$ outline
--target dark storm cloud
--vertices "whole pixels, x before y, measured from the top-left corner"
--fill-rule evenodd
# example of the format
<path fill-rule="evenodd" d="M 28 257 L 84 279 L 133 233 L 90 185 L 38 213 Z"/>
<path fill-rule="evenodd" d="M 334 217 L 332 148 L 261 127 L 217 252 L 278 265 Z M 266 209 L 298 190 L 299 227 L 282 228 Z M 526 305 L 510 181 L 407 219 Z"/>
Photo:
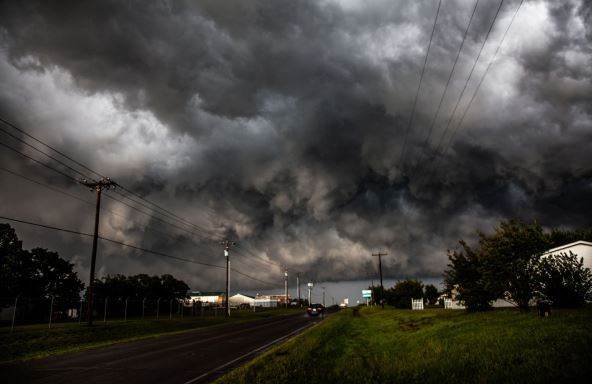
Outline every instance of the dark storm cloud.
<path fill-rule="evenodd" d="M 398 161 L 437 3 L 396 1 L 366 3 L 321 1 L 85 2 L 6 2 L 2 4 L 3 79 L 11 88 L 0 91 L 1 112 L 99 169 L 128 184 L 150 198 L 218 234 L 234 236 L 253 251 L 320 279 L 366 278 L 375 264 L 369 253 L 382 247 L 394 255 L 385 261 L 389 276 L 438 276 L 446 262 L 445 251 L 477 228 L 487 230 L 500 219 L 511 217 L 535 218 L 550 226 L 590 226 L 591 152 L 592 76 L 590 34 L 590 6 L 585 2 L 526 1 L 467 118 L 444 156 L 433 158 L 435 146 L 499 3 L 481 1 L 428 148 L 422 146 L 474 3 L 460 0 L 443 2 L 404 164 Z M 192 256 L 208 262 L 220 262 L 214 240 L 196 242 L 186 237 L 164 237 L 143 228 L 147 223 L 162 230 L 162 223 L 150 222 L 128 209 L 124 219 L 105 220 L 102 230 L 146 246 Z M 215 272 L 135 256 L 131 259 L 116 258 L 124 250 L 107 246 L 103 273 L 142 268 L 153 272 L 169 268 L 200 286 L 214 283 Z M 468 91 L 469 97 L 519 2 L 506 0 Z M 70 202 L 60 211 L 43 212 L 15 207 L 10 213 L 83 227 L 89 222 L 64 213 L 78 206 Z M 269 269 L 256 263 L 244 269 L 262 278 L 270 278 Z M 84 246 L 68 244 L 67 248 L 85 266 Z M 1 201 L 13 204 L 18 195 L 4 190 Z M 17 164 L 6 153 L 2 162 Z"/>

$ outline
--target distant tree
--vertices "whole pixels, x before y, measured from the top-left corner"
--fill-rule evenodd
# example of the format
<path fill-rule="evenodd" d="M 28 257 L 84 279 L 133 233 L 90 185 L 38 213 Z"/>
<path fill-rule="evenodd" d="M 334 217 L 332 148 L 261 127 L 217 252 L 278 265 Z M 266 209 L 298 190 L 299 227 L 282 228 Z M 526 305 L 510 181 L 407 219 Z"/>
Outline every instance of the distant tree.
<path fill-rule="evenodd" d="M 444 274 L 444 279 L 447 291 L 455 293 L 458 300 L 470 311 L 482 311 L 490 309 L 492 301 L 499 297 L 498 286 L 492 287 L 487 279 L 485 258 L 478 251 L 473 249 L 465 242 L 461 240 L 460 243 L 462 250 L 449 252 L 448 256 L 449 260 L 448 267 Z"/>
<path fill-rule="evenodd" d="M 583 260 L 570 252 L 570 254 L 551 255 L 542 259 L 539 265 L 537 278 L 539 285 L 539 290 L 541 297 L 552 301 L 553 305 L 559 307 L 566 307 L 570 308 L 583 306 L 587 300 L 592 300 L 592 272 L 583 266 Z"/>
<path fill-rule="evenodd" d="M 18 296 L 36 299 L 47 298 L 51 296 L 63 302 L 75 302 L 79 300 L 80 293 L 84 286 L 73 269 L 73 264 L 59 257 L 58 253 L 39 248 L 35 248 L 30 251 L 22 250 L 22 242 L 18 238 L 14 230 L 7 224 L 0 224 L 0 297 L 13 297 Z"/>
<path fill-rule="evenodd" d="M 411 309 L 411 300 L 423 298 L 423 286 L 421 282 L 417 280 L 408 279 L 406 280 L 398 281 L 393 288 L 389 289 L 386 296 L 386 300 L 387 304 L 395 306 L 397 308 L 404 308 Z"/>
<path fill-rule="evenodd" d="M 427 300 L 429 305 L 436 305 L 438 298 L 440 294 L 437 288 L 433 285 L 429 284 L 424 287 L 424 296 L 426 300 Z"/>

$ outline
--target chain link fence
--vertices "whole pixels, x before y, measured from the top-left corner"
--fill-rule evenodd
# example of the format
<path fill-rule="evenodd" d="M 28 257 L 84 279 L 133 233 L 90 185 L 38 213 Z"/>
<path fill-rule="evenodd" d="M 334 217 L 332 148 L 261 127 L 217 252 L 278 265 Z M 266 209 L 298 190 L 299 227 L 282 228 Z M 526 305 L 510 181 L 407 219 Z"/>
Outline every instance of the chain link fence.
<path fill-rule="evenodd" d="M 211 317 L 224 316 L 224 307 L 222 303 L 217 304 L 175 299 L 149 298 L 99 297 L 95 297 L 93 301 L 93 322 L 100 322 L 138 320 L 164 320 L 181 319 L 187 317 Z M 49 328 L 58 323 L 80 323 L 88 320 L 88 302 L 84 300 L 66 300 L 55 297 L 43 298 L 20 297 L 0 298 L 0 326 L 13 328 L 19 325 L 46 324 Z"/>

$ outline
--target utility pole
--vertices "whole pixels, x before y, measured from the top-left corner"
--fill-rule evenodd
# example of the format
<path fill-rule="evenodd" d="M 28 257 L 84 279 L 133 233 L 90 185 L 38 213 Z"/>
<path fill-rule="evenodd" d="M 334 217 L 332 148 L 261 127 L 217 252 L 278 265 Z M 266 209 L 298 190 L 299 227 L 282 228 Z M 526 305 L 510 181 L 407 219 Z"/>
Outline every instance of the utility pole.
<path fill-rule="evenodd" d="M 227 240 L 225 240 L 220 243 L 224 246 L 224 254 L 226 261 L 226 289 L 225 304 L 226 316 L 229 317 L 230 315 L 229 297 L 230 289 L 230 281 L 229 258 L 229 253 L 230 247 L 235 246 L 237 243 Z"/>
<path fill-rule="evenodd" d="M 381 258 L 384 256 L 388 255 L 388 253 L 377 252 L 379 253 L 373 253 L 372 256 L 374 257 L 378 257 L 379 263 L 380 287 L 381 285 L 381 299 L 380 297 L 381 306 L 384 310 L 384 289 L 383 285 L 382 268 Z"/>
<path fill-rule="evenodd" d="M 323 292 L 322 301 L 323 307 L 325 307 L 325 287 L 322 287 Z"/>
<path fill-rule="evenodd" d="M 313 286 L 313 282 L 310 282 L 307 284 L 308 288 L 308 306 L 310 307 L 312 304 L 311 299 L 312 301 L 311 293 Z"/>
<path fill-rule="evenodd" d="M 96 192 L 96 204 L 94 228 L 90 272 L 88 291 L 88 299 L 87 322 L 89 326 L 92 326 L 93 318 L 93 302 L 96 258 L 98 238 L 98 232 L 100 215 L 101 195 L 103 189 L 109 189 L 113 188 L 117 185 L 108 178 L 102 178 L 101 180 L 95 181 L 82 180 L 81 183 L 91 189 L 89 190 Z"/>
<path fill-rule="evenodd" d="M 286 267 L 284 274 L 285 280 L 285 307 L 288 308 L 288 271 Z"/>
<path fill-rule="evenodd" d="M 297 273 L 296 280 L 297 287 L 297 291 L 298 303 L 300 307 L 302 306 L 301 303 L 301 297 L 300 286 L 299 277 L 300 273 Z"/>

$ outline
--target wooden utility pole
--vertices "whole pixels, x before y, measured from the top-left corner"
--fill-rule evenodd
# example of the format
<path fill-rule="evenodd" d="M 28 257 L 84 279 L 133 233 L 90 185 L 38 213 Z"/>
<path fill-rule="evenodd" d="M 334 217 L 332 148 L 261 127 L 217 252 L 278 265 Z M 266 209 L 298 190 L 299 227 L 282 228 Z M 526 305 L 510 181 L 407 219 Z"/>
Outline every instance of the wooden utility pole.
<path fill-rule="evenodd" d="M 90 327 L 93 321 L 93 304 L 95 272 L 96 257 L 98 241 L 98 232 L 100 215 L 101 195 L 103 189 L 115 188 L 116 184 L 108 178 L 103 178 L 98 181 L 91 181 L 83 180 L 81 183 L 89 188 L 96 193 L 96 207 L 95 214 L 94 231 L 92 248 L 89 283 L 87 292 L 88 298 L 87 322 Z"/>
<path fill-rule="evenodd" d="M 380 303 L 381 301 L 381 306 L 384 310 L 384 289 L 383 285 L 382 268 L 381 258 L 384 256 L 388 255 L 388 253 L 377 252 L 379 253 L 373 253 L 372 256 L 374 257 L 378 257 L 379 263 L 379 274 L 380 278 L 381 294 Z"/>
<path fill-rule="evenodd" d="M 296 280 L 297 288 L 298 304 L 301 308 L 302 307 L 301 300 L 301 295 L 300 286 L 299 277 L 300 273 L 297 273 Z"/>
<path fill-rule="evenodd" d="M 230 315 L 229 297 L 230 289 L 230 282 L 229 255 L 230 247 L 235 246 L 237 243 L 227 240 L 225 240 L 220 243 L 224 246 L 224 254 L 226 261 L 226 278 L 225 301 L 225 308 L 226 316 L 229 317 Z"/>

